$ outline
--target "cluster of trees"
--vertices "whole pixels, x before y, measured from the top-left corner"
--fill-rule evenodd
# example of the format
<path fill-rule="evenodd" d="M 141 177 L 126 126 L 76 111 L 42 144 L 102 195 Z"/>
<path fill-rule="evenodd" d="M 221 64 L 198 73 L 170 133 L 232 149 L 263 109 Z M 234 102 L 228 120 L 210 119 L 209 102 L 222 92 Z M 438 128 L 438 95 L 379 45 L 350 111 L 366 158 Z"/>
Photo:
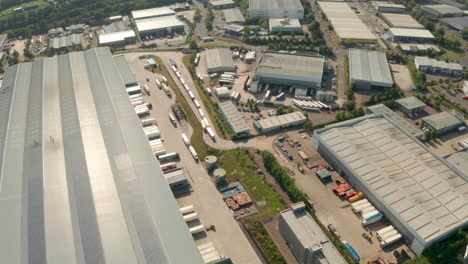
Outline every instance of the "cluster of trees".
<path fill-rule="evenodd" d="M 399 99 L 403 94 L 403 93 L 400 88 L 397 85 L 392 88 L 388 90 L 383 93 L 380 93 L 376 95 L 371 95 L 366 103 L 366 106 L 370 106 L 379 103 L 392 100 Z"/>
<path fill-rule="evenodd" d="M 464 40 L 468 40 L 468 29 L 465 29 L 464 31 L 463 29 L 462 36 Z"/>
<path fill-rule="evenodd" d="M 248 38 L 244 41 L 248 44 L 255 45 L 268 45 L 269 49 L 275 49 L 279 50 L 284 49 L 292 49 L 306 51 L 317 51 L 316 47 L 321 44 L 314 41 L 316 40 L 312 40 L 306 36 L 305 38 L 284 38 L 279 36 L 277 37 L 263 37 L 265 38 L 260 37 Z"/>
<path fill-rule="evenodd" d="M 423 140 L 425 141 L 429 141 L 435 138 L 437 138 L 438 134 L 436 130 L 429 130 L 424 133 L 424 137 Z"/>
<path fill-rule="evenodd" d="M 270 263 L 281 264 L 286 264 L 286 262 L 276 246 L 270 236 L 261 222 L 257 221 L 246 221 L 246 226 L 251 234 L 255 239 L 268 259 Z"/>
<path fill-rule="evenodd" d="M 33 0 L 4 0 L 0 1 L 0 11 L 3 10 L 20 5 L 30 2 L 35 1 Z"/>
<path fill-rule="evenodd" d="M 207 10 L 207 15 L 205 19 L 205 24 L 207 29 L 210 31 L 214 28 L 213 27 L 214 14 L 211 8 L 211 7 L 207 9 L 208 11 Z"/>
<path fill-rule="evenodd" d="M 0 32 L 6 32 L 12 37 L 17 37 L 22 36 L 27 38 L 40 33 L 46 33 L 49 29 L 59 27 L 65 27 L 72 24 L 81 23 L 87 24 L 92 26 L 104 24 L 105 18 L 113 15 L 120 14 L 124 15 L 129 14 L 132 10 L 148 8 L 173 4 L 176 2 L 183 2 L 183 0 L 160 0 L 156 1 L 136 0 L 102 0 L 98 1 L 92 0 L 71 0 L 67 1 L 61 1 L 61 3 L 56 5 L 51 5 L 17 14 L 0 17 Z M 17 3 L 19 1 L 13 0 Z"/>
<path fill-rule="evenodd" d="M 202 17 L 201 14 L 201 10 L 199 8 L 195 8 L 194 18 L 193 16 L 194 21 L 198 23 L 199 22 L 200 22 Z"/>
<path fill-rule="evenodd" d="M 335 117 L 336 122 L 339 122 L 351 119 L 365 115 L 365 112 L 363 108 L 361 107 L 357 108 L 355 108 L 351 111 L 345 112 L 338 112 Z"/>

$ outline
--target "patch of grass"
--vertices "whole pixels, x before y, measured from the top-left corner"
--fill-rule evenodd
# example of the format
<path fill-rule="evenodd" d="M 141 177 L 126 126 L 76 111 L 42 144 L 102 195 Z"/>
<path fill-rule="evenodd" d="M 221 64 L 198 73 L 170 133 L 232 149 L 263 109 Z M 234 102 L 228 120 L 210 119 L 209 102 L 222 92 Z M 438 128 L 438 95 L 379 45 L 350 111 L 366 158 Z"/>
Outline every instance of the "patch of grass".
<path fill-rule="evenodd" d="M 43 0 L 36 0 L 31 2 L 23 3 L 23 4 L 12 7 L 9 8 L 1 11 L 0 14 L 1 15 L 7 15 L 11 13 L 14 9 L 19 7 L 23 7 L 23 8 L 35 5 L 46 5 L 46 2 Z"/>
<path fill-rule="evenodd" d="M 195 149 L 200 159 L 203 159 L 207 154 L 209 148 L 203 140 L 203 131 L 200 123 L 198 119 L 192 110 L 192 109 L 178 87 L 160 58 L 156 56 L 149 56 L 156 60 L 158 67 L 151 69 L 146 69 L 161 74 L 167 78 L 169 85 L 176 97 L 176 101 L 182 105 L 184 109 L 187 114 L 187 119 L 193 129 L 193 133 L 190 140 L 192 145 Z"/>
<path fill-rule="evenodd" d="M 448 60 L 446 59 L 453 61 L 460 61 L 464 55 L 464 52 L 462 51 L 459 52 L 451 50 L 446 49 L 444 50 L 445 52 L 437 59 L 442 60 Z"/>
<path fill-rule="evenodd" d="M 196 74 L 195 66 L 193 62 L 195 54 L 185 55 L 183 58 L 183 62 L 184 64 L 191 74 L 193 81 L 200 96 L 207 112 L 211 119 L 213 123 L 214 122 L 213 126 L 217 132 L 217 134 L 222 136 L 226 139 L 230 139 L 234 136 L 233 132 L 220 112 L 216 103 L 212 101 L 204 88 L 201 84 Z"/>
<path fill-rule="evenodd" d="M 268 262 L 274 264 L 286 264 L 285 260 L 272 240 L 262 223 L 257 221 L 246 221 L 246 227 L 248 228 L 249 232 L 254 238 L 258 244 L 262 249 L 268 259 Z"/>

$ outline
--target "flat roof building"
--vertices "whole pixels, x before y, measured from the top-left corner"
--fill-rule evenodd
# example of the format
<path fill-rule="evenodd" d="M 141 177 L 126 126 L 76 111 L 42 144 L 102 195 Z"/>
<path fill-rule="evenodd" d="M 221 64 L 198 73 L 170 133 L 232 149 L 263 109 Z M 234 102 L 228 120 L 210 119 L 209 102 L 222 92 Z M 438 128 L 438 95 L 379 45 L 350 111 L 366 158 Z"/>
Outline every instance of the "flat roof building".
<path fill-rule="evenodd" d="M 133 44 L 136 43 L 136 35 L 134 31 L 132 30 L 126 30 L 128 31 L 123 31 L 111 33 L 101 34 L 99 36 L 99 42 L 101 46 L 118 47 L 122 47 L 129 44 Z"/>
<path fill-rule="evenodd" d="M 249 17 L 256 18 L 260 17 L 269 18 L 292 18 L 303 19 L 304 15 L 304 9 L 300 1 L 301 0 L 249 0 L 249 7 L 248 11 L 249 13 Z"/>
<path fill-rule="evenodd" d="M 290 208 L 280 212 L 279 223 L 279 230 L 284 239 L 299 263 L 306 264 L 345 264 L 347 263 L 322 230 L 312 217 L 307 211 L 303 202 L 299 202 L 291 205 Z"/>
<path fill-rule="evenodd" d="M 118 71 L 123 82 L 126 87 L 129 87 L 138 85 L 138 83 L 133 72 L 130 67 L 127 60 L 126 61 L 125 55 L 121 54 L 123 55 L 118 55 L 114 56 L 114 60 Z"/>
<path fill-rule="evenodd" d="M 51 38 L 49 40 L 49 47 L 55 49 L 60 49 L 72 47 L 77 46 L 81 46 L 82 44 L 81 34 L 71 34 L 69 35 L 63 35 L 59 37 Z"/>
<path fill-rule="evenodd" d="M 176 16 L 161 16 L 155 17 L 135 20 L 137 30 L 141 37 L 148 36 L 148 35 L 161 36 L 170 35 L 176 33 L 180 34 L 184 33 L 185 27 L 184 23 L 177 19 Z"/>
<path fill-rule="evenodd" d="M 210 1 L 209 4 L 212 8 L 218 10 L 230 8 L 234 8 L 235 6 L 235 2 L 232 0 L 217 0 L 213 1 Z"/>
<path fill-rule="evenodd" d="M 383 104 L 377 104 L 379 105 L 375 105 L 368 107 L 368 111 L 371 113 L 378 115 L 382 115 L 384 116 L 401 129 L 403 130 L 411 136 L 416 137 L 414 138 L 419 138 L 423 135 L 422 131 L 413 124 L 408 122 L 408 121 Z"/>
<path fill-rule="evenodd" d="M 455 131 L 457 127 L 466 125 L 463 115 L 455 110 L 452 109 L 447 111 L 442 112 L 422 118 L 422 126 L 430 130 L 434 130 L 438 132 L 438 134 L 444 134 L 453 131 Z"/>
<path fill-rule="evenodd" d="M 412 96 L 401 99 L 395 101 L 400 111 L 410 116 L 416 116 L 423 111 L 426 104 L 417 98 L 413 96 Z"/>
<path fill-rule="evenodd" d="M 377 51 L 364 50 L 358 49 L 349 49 L 349 64 L 350 80 L 351 84 L 355 85 L 359 88 L 368 89 L 372 87 L 392 87 L 394 83 L 385 53 Z"/>
<path fill-rule="evenodd" d="M 461 76 L 463 73 L 463 68 L 460 64 L 456 63 L 448 63 L 444 61 L 441 61 L 427 57 L 415 56 L 415 64 L 416 68 L 420 71 L 425 72 L 432 74 L 448 75 L 455 76 Z"/>
<path fill-rule="evenodd" d="M 321 9 L 325 14 L 328 19 L 331 23 L 334 30 L 342 42 L 348 39 L 352 40 L 375 41 L 376 38 L 369 29 L 356 14 L 350 7 L 347 2 L 331 2 L 319 1 L 318 3 Z"/>
<path fill-rule="evenodd" d="M 269 28 L 270 32 L 302 32 L 302 28 L 300 23 L 298 19 L 282 18 L 275 18 L 273 19 L 269 19 Z"/>
<path fill-rule="evenodd" d="M 386 22 L 389 27 L 394 28 L 406 28 L 421 29 L 425 29 L 423 25 L 422 25 L 418 22 L 411 16 L 407 14 L 385 13 L 380 13 L 379 16 Z"/>
<path fill-rule="evenodd" d="M 224 117 L 233 131 L 235 135 L 246 134 L 250 134 L 250 129 L 246 121 L 243 116 L 238 110 L 234 104 L 230 101 L 227 101 L 219 103 L 219 108 Z"/>
<path fill-rule="evenodd" d="M 0 176 L 2 183 L 0 194 L 1 230 L 0 253 L 3 263 L 22 263 L 28 259 L 33 263 L 197 263 L 203 262 L 158 162 L 153 153 L 132 105 L 109 48 L 96 48 L 81 52 L 75 52 L 7 67 L 0 97 Z"/>
<path fill-rule="evenodd" d="M 245 23 L 245 19 L 242 14 L 239 8 L 231 8 L 229 9 L 222 10 L 227 24 L 235 24 L 242 25 Z"/>
<path fill-rule="evenodd" d="M 173 16 L 175 15 L 175 11 L 171 9 L 172 8 L 165 6 L 167 7 L 161 7 L 146 9 L 140 10 L 136 10 L 131 12 L 132 16 L 135 20 L 150 18 L 160 17 L 167 16 Z"/>
<path fill-rule="evenodd" d="M 446 18 L 440 19 L 440 22 L 456 30 L 461 31 L 462 31 L 468 28 L 468 16 L 463 16 L 465 17 L 458 17 Z"/>
<path fill-rule="evenodd" d="M 221 28 L 224 30 L 224 34 L 229 36 L 236 37 L 242 37 L 244 32 L 244 26 L 235 24 L 228 24 L 226 25 L 225 25 Z"/>
<path fill-rule="evenodd" d="M 314 131 L 313 146 L 347 181 L 354 188 L 363 192 L 366 197 L 405 238 L 412 251 L 419 255 L 427 248 L 434 244 L 447 238 L 468 225 L 468 179 L 449 163 L 431 150 L 417 139 L 411 136 L 388 119 L 381 115 L 369 115 L 362 117 L 342 122 Z"/>
<path fill-rule="evenodd" d="M 302 112 L 296 111 L 298 112 L 294 112 L 286 114 L 276 116 L 258 120 L 259 121 L 254 121 L 254 125 L 257 130 L 264 133 L 276 130 L 278 129 L 291 127 L 300 125 L 306 123 L 307 119 Z"/>
<path fill-rule="evenodd" d="M 404 13 L 406 12 L 406 8 L 404 5 L 391 3 L 385 2 L 381 2 L 373 1 L 372 4 L 378 12 L 383 13 Z"/>
<path fill-rule="evenodd" d="M 433 43 L 435 40 L 435 38 L 431 32 L 427 30 L 423 29 L 400 28 L 390 28 L 388 32 L 390 36 L 394 41 L 399 42 L 422 43 Z"/>
<path fill-rule="evenodd" d="M 85 30 L 85 24 L 73 24 L 75 25 L 71 25 L 65 28 L 65 30 L 74 34 L 76 34 L 83 33 Z"/>
<path fill-rule="evenodd" d="M 4 34 L 0 35 L 0 52 L 2 51 L 6 44 L 8 40 L 8 36 L 7 34 Z"/>
<path fill-rule="evenodd" d="M 308 90 L 311 88 L 315 89 L 321 85 L 322 78 L 324 67 L 324 58 L 325 57 L 294 53 L 295 54 L 269 51 L 265 51 L 258 60 L 258 63 L 255 72 L 255 79 L 251 86 L 251 92 L 255 93 L 260 91 L 260 83 L 269 83 L 296 87 L 296 96 L 301 95 L 307 95 Z"/>
<path fill-rule="evenodd" d="M 117 21 L 107 25 L 103 26 L 103 31 L 104 29 L 105 33 L 112 33 L 126 31 L 131 30 L 130 26 L 127 22 L 123 21 Z"/>
<path fill-rule="evenodd" d="M 231 72 L 236 72 L 236 67 L 233 60 L 231 51 L 227 48 L 216 48 L 214 49 L 207 49 L 205 52 L 208 73 Z"/>
<path fill-rule="evenodd" d="M 64 34 L 64 29 L 62 27 L 59 27 L 55 28 L 48 30 L 48 36 L 49 38 L 53 38 L 61 35 Z"/>
<path fill-rule="evenodd" d="M 444 4 L 456 7 L 463 10 L 467 10 L 468 8 L 468 6 L 460 2 L 458 2 L 454 0 L 435 0 L 435 2 L 442 4 Z"/>
<path fill-rule="evenodd" d="M 427 13 L 433 16 L 438 17 L 460 16 L 464 16 L 464 11 L 456 7 L 450 5 L 442 4 L 434 5 L 425 5 L 421 6 L 421 9 Z"/>

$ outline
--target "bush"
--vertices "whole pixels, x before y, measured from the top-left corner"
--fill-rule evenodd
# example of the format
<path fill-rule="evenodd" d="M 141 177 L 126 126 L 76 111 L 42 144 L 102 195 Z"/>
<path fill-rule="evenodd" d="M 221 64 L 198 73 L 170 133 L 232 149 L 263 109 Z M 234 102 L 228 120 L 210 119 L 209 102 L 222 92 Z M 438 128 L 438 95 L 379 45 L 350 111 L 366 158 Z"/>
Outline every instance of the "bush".
<path fill-rule="evenodd" d="M 246 227 L 247 227 L 250 233 L 254 238 L 268 259 L 269 263 L 276 264 L 286 264 L 286 262 L 281 254 L 264 227 L 263 224 L 257 221 L 251 221 L 246 223 Z"/>

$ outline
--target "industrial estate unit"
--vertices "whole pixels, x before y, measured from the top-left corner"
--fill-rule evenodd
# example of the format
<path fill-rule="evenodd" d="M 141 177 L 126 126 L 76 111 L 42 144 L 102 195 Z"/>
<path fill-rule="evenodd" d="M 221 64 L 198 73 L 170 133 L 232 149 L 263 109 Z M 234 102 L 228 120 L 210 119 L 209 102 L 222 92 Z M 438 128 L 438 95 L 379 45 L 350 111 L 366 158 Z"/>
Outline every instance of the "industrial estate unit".
<path fill-rule="evenodd" d="M 233 60 L 231 51 L 227 48 L 218 48 L 214 49 L 209 49 L 205 51 L 205 55 L 206 59 L 208 73 L 232 72 L 235 72 L 236 68 Z"/>
<path fill-rule="evenodd" d="M 233 131 L 235 135 L 246 134 L 250 134 L 250 129 L 247 123 L 242 115 L 231 101 L 225 101 L 227 102 L 223 102 L 219 103 L 219 108 L 222 114 L 227 121 L 230 127 Z"/>
<path fill-rule="evenodd" d="M 435 130 L 440 134 L 444 134 L 453 131 L 458 127 L 465 126 L 464 116 L 460 113 L 455 110 L 451 109 L 451 110 L 446 111 L 425 117 L 422 120 L 422 126 L 430 130 Z"/>
<path fill-rule="evenodd" d="M 367 89 L 373 87 L 392 87 L 394 83 L 390 69 L 386 57 L 385 53 L 377 51 L 373 51 L 357 49 L 349 49 L 349 64 L 350 80 L 351 84 L 355 85 L 359 88 L 363 88 Z"/>
<path fill-rule="evenodd" d="M 249 17 L 256 18 L 260 17 L 269 18 L 292 18 L 303 19 L 304 13 L 304 9 L 300 1 L 301 0 L 249 0 Z"/>
<path fill-rule="evenodd" d="M 161 7 L 155 8 L 132 11 L 132 16 L 135 22 L 136 29 L 140 35 L 140 37 L 153 36 L 159 37 L 167 35 L 171 35 L 175 33 L 179 34 L 183 34 L 185 31 L 185 27 L 184 23 L 177 18 L 174 10 L 169 7 Z"/>
<path fill-rule="evenodd" d="M 468 224 L 468 179 L 457 169 L 439 156 L 434 153 L 422 143 L 408 134 L 395 123 L 383 115 L 370 115 L 335 124 L 314 132 L 313 146 L 337 171 L 347 179 L 348 183 L 365 193 L 367 198 L 392 224 L 406 239 L 411 249 L 418 255 L 426 248 L 448 237 Z"/>
<path fill-rule="evenodd" d="M 2 186 L 0 193 L 1 229 L 0 254 L 4 263 L 65 263 L 204 263 L 150 146 L 128 97 L 120 71 L 108 48 L 97 48 L 16 65 L 7 68 L 0 96 L 0 167 Z"/>
<path fill-rule="evenodd" d="M 275 84 L 292 87 L 295 86 L 295 96 L 305 96 L 311 88 L 315 89 L 321 85 L 324 68 L 324 57 L 301 54 L 294 54 L 266 51 L 260 56 L 255 72 L 255 76 L 251 86 L 251 92 L 254 93 L 260 92 L 263 84 Z"/>

